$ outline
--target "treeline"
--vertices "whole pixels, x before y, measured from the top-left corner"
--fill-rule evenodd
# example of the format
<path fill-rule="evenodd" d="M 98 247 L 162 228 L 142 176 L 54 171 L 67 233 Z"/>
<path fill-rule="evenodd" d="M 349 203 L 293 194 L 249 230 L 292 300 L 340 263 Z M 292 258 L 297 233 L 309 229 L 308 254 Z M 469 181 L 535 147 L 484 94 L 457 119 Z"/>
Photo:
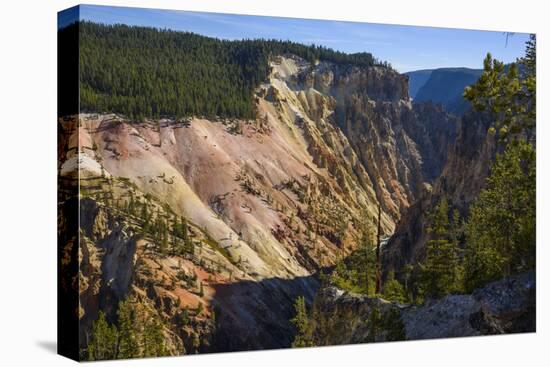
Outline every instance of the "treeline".
<path fill-rule="evenodd" d="M 123 25 L 107 25 L 81 21 L 58 31 L 62 33 L 78 32 L 80 43 L 80 107 L 82 112 L 111 112 L 123 114 L 133 119 L 169 117 L 181 118 L 186 116 L 256 118 L 253 90 L 266 80 L 270 71 L 269 62 L 271 56 L 291 53 L 312 62 L 322 60 L 365 67 L 374 65 L 391 66 L 376 60 L 369 52 L 348 54 L 330 49 L 323 46 L 305 45 L 289 41 L 269 40 L 262 39 L 230 41 L 207 37 L 191 33 Z"/>
<path fill-rule="evenodd" d="M 290 53 L 312 62 L 319 60 L 365 67 L 376 65 L 391 67 L 387 62 L 380 62 L 367 52 L 349 54 L 321 46 L 300 44 L 296 42 L 264 39 L 231 41 L 207 37 L 192 33 L 123 25 L 106 25 L 84 21 L 65 27 L 59 31 L 61 35 L 78 33 L 80 45 L 79 75 L 80 79 L 80 112 L 108 112 L 119 113 L 133 119 L 169 117 L 178 119 L 186 116 L 255 118 L 254 89 L 267 79 L 270 70 L 269 61 L 272 56 Z"/>

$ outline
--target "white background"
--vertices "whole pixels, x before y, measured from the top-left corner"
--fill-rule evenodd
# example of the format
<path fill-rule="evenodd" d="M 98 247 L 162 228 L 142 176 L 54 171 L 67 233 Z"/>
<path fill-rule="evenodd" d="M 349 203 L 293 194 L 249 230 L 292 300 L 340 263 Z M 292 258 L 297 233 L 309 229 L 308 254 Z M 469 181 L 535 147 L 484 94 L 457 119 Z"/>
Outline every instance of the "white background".
<path fill-rule="evenodd" d="M 55 354 L 56 320 L 56 12 L 78 3 L 74 1 L 50 0 L 43 1 L 3 0 L 0 15 L 0 180 L 0 364 L 4 366 L 63 366 L 75 363 Z M 239 353 L 144 360 L 109 362 L 121 366 L 311 366 L 365 365 L 448 366 L 523 366 L 550 365 L 550 356 L 548 286 L 549 253 L 545 225 L 549 224 L 550 202 L 548 193 L 550 153 L 548 71 L 549 10 L 544 8 L 545 1 L 485 1 L 455 0 L 451 2 L 399 0 L 384 1 L 318 0 L 256 0 L 114 1 L 97 0 L 97 4 L 120 5 L 250 14 L 468 28 L 538 33 L 538 203 L 537 334 L 470 338 L 279 351 Z"/>

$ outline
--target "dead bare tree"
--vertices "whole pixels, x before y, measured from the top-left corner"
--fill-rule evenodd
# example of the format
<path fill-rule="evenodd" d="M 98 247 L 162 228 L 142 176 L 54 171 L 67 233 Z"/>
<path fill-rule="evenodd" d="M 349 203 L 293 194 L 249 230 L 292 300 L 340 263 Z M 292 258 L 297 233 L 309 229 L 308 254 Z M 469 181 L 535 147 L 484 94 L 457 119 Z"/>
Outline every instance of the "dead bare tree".
<path fill-rule="evenodd" d="M 378 209 L 377 230 L 377 235 L 376 258 L 376 292 L 377 294 L 381 292 L 382 285 L 381 272 L 382 274 L 381 257 L 381 206 L 379 201 L 378 205 Z"/>

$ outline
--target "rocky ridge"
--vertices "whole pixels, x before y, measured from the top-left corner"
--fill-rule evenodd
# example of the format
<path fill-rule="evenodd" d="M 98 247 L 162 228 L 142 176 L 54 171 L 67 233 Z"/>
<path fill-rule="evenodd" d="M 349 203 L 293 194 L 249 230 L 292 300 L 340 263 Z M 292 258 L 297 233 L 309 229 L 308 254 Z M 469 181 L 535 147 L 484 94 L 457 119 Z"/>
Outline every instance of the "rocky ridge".
<path fill-rule="evenodd" d="M 511 333 L 532 332 L 536 331 L 535 308 L 536 279 L 534 271 L 492 282 L 470 294 L 449 295 L 437 300 L 432 300 L 420 306 L 399 304 L 379 298 L 374 298 L 345 292 L 332 286 L 325 288 L 318 293 L 312 307 L 311 326 L 307 336 L 316 346 L 389 341 L 472 336 Z"/>

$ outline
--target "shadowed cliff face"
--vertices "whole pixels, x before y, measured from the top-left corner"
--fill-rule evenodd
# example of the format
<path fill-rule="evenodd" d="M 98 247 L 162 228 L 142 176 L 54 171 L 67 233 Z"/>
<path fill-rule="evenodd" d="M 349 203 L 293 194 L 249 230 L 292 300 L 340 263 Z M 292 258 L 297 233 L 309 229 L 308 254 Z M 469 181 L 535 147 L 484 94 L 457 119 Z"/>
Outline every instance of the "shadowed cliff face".
<path fill-rule="evenodd" d="M 311 304 L 319 286 L 319 281 L 313 276 L 290 279 L 272 278 L 262 280 L 258 282 L 248 281 L 229 284 L 215 284 L 214 307 L 217 311 L 216 316 L 216 328 L 211 346 L 203 351 L 207 352 L 219 352 L 289 348 L 294 338 L 295 328 L 289 320 L 295 316 L 294 303 L 296 297 L 303 296 L 308 304 Z"/>
<path fill-rule="evenodd" d="M 395 270 L 398 277 L 400 276 L 399 271 L 405 264 L 418 262 L 424 255 L 424 250 L 428 237 L 427 230 L 431 224 L 428 215 L 444 195 L 447 198 L 450 206 L 459 210 L 462 217 L 468 216 L 467 210 L 484 186 L 487 177 L 498 148 L 495 137 L 487 134 L 487 130 L 490 125 L 490 119 L 482 114 L 470 112 L 461 118 L 456 142 L 450 147 L 448 157 L 441 174 L 435 181 L 432 188 L 425 190 L 416 203 L 405 211 L 401 220 L 388 244 L 384 247 L 383 258 L 385 272 Z"/>

